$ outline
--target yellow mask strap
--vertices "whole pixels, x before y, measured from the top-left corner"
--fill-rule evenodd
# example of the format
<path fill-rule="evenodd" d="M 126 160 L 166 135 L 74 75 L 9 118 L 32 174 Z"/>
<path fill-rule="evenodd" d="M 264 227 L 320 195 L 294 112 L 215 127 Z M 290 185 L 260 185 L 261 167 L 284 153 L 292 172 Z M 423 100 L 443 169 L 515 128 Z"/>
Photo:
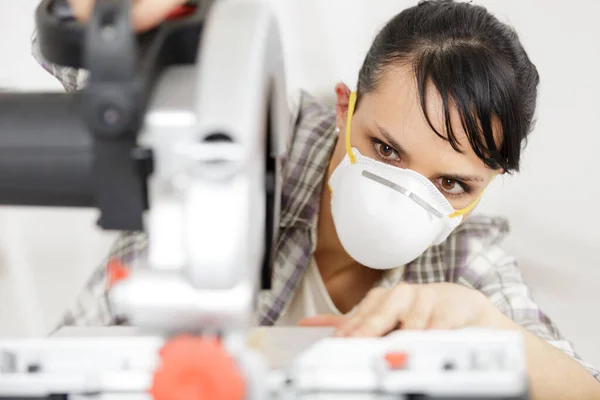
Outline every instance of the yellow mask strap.
<path fill-rule="evenodd" d="M 465 215 L 466 214 L 473 210 L 474 207 L 478 204 L 486 190 L 487 190 L 487 186 L 486 186 L 475 200 L 475 201 L 466 207 L 462 209 L 454 211 L 452 214 L 450 214 L 449 218 L 453 218 Z M 493 179 L 489 181 L 491 183 L 497 175 L 497 173 L 491 178 Z"/>
<path fill-rule="evenodd" d="M 345 136 L 345 143 L 346 151 L 349 157 L 351 164 L 355 164 L 356 160 L 355 156 L 352 151 L 350 132 L 351 132 L 351 122 L 355 109 L 357 96 L 356 92 L 351 92 L 349 99 Z M 331 175 L 332 161 L 330 161 L 329 168 L 329 175 Z M 330 192 L 333 192 L 332 188 L 328 185 Z"/>
<path fill-rule="evenodd" d="M 452 214 L 450 214 L 449 218 L 453 218 L 457 217 L 462 216 L 470 212 L 478 203 L 483 195 L 485 191 L 484 189 L 480 194 L 476 199 L 476 200 L 466 207 L 462 209 L 454 211 Z"/>
<path fill-rule="evenodd" d="M 351 133 L 351 122 L 355 109 L 357 94 L 356 92 L 351 92 L 348 106 L 346 128 L 345 137 L 346 151 L 349 157 L 351 165 L 356 163 L 356 159 L 352 151 L 351 140 L 350 131 Z"/>

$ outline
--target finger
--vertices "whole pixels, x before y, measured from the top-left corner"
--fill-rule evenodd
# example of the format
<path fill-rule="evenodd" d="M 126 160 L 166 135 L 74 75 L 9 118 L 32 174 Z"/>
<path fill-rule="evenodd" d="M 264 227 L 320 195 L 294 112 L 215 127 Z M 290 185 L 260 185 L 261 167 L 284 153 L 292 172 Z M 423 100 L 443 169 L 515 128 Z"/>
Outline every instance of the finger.
<path fill-rule="evenodd" d="M 336 336 L 344 336 L 349 332 L 353 331 L 360 324 L 362 320 L 372 312 L 377 309 L 384 300 L 389 290 L 381 288 L 375 288 L 370 290 L 358 306 L 356 312 L 340 327 L 336 333 Z"/>
<path fill-rule="evenodd" d="M 368 337 L 375 336 L 381 336 L 391 331 L 397 326 L 399 322 L 403 321 L 410 310 L 415 299 L 417 289 L 415 285 L 401 284 L 392 289 L 388 296 L 378 309 L 363 320 L 362 325 L 352 333 L 352 336 Z"/>
<path fill-rule="evenodd" d="M 299 321 L 298 326 L 307 327 L 338 327 L 346 321 L 347 317 L 336 315 L 319 315 L 317 316 L 305 318 Z"/>
<path fill-rule="evenodd" d="M 413 303 L 405 318 L 401 321 L 403 330 L 422 330 L 428 327 L 436 306 L 436 293 L 431 287 L 425 286 L 420 287 L 416 295 Z"/>
<path fill-rule="evenodd" d="M 448 330 L 455 329 L 455 325 L 452 320 L 446 317 L 444 317 L 433 315 L 426 329 L 431 330 Z"/>
<path fill-rule="evenodd" d="M 88 20 L 92 12 L 96 0 L 67 0 L 76 19 L 84 22 Z"/>
<path fill-rule="evenodd" d="M 459 319 L 458 312 L 453 312 L 444 307 L 439 307 L 433 310 L 430 320 L 426 329 L 435 330 L 448 330 L 453 329 L 460 325 L 460 322 L 456 320 Z"/>
<path fill-rule="evenodd" d="M 184 4 L 188 0 L 139 0 L 134 6 L 132 11 L 133 21 L 135 28 L 140 31 L 148 30 L 158 25 L 167 17 L 170 12 L 178 6 Z"/>
<path fill-rule="evenodd" d="M 348 319 L 344 324 L 339 327 L 334 336 L 348 336 L 358 328 L 366 317 L 380 307 L 387 295 L 389 291 L 383 288 L 374 288 L 368 292 L 366 296 L 358 306 L 356 313 L 350 317 Z"/>

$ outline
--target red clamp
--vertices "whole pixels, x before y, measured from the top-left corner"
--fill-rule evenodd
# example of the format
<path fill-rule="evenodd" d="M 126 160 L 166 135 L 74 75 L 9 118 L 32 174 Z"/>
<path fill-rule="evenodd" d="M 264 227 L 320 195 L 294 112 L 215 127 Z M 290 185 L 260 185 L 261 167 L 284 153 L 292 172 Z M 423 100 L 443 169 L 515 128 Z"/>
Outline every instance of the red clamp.
<path fill-rule="evenodd" d="M 152 400 L 244 400 L 246 387 L 244 379 L 235 361 L 222 346 L 218 339 L 205 337 L 181 336 L 168 341 L 160 352 L 161 362 L 154 375 L 151 390 Z"/>

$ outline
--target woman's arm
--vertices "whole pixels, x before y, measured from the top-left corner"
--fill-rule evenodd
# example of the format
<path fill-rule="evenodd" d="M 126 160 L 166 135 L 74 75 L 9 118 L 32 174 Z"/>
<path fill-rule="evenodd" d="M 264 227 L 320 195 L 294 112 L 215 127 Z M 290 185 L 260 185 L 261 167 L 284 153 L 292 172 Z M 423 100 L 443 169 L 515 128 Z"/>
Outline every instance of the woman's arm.
<path fill-rule="evenodd" d="M 536 400 L 575 400 L 600 399 L 600 383 L 593 377 L 600 378 L 600 373 L 577 356 L 569 342 L 562 337 L 554 325 L 539 308 L 533 300 L 514 261 L 496 246 L 492 245 L 470 257 L 470 261 L 462 267 L 457 283 L 444 282 L 425 284 L 414 284 L 402 283 L 390 288 L 374 288 L 359 305 L 356 313 L 350 317 L 336 316 L 320 316 L 303 320 L 300 325 L 311 326 L 337 326 L 336 335 L 342 336 L 365 337 L 381 336 L 394 329 L 400 324 L 403 329 L 453 329 L 475 326 L 506 330 L 517 330 L 523 333 L 525 341 L 527 366 L 532 396 Z"/>
<path fill-rule="evenodd" d="M 486 296 L 498 312 L 490 312 L 489 326 L 500 329 L 515 329 L 521 331 L 525 337 L 528 367 L 533 399 L 600 399 L 600 372 L 582 360 L 575 352 L 570 342 L 563 337 L 555 325 L 545 314 L 534 301 L 530 291 L 524 280 L 515 260 L 493 245 L 480 259 L 476 257 L 470 262 L 471 266 L 478 264 L 482 268 L 491 259 L 495 261 L 477 283 L 476 288 Z"/>
<path fill-rule="evenodd" d="M 589 371 L 584 368 L 580 363 L 554 346 L 519 325 L 503 314 L 498 314 L 490 325 L 499 329 L 519 330 L 524 336 L 532 399 L 537 400 L 553 399 L 570 400 L 600 399 L 600 384 Z"/>
<path fill-rule="evenodd" d="M 133 23 L 136 29 L 142 31 L 150 29 L 157 25 L 177 6 L 185 4 L 188 0 L 133 0 L 132 17 Z M 86 21 L 91 14 L 96 0 L 68 0 L 74 14 L 79 20 Z"/>
<path fill-rule="evenodd" d="M 133 22 L 137 30 L 142 31 L 152 28 L 160 23 L 174 8 L 187 2 L 189 0 L 133 0 L 132 16 Z M 61 82 L 67 92 L 71 92 L 79 90 L 85 86 L 87 78 L 87 72 L 84 70 L 80 70 L 64 66 L 56 65 L 45 60 L 40 51 L 37 31 L 34 31 L 32 38 L 32 54 L 38 63 Z M 74 14 L 79 20 L 84 21 L 88 20 L 92 12 L 95 0 L 68 0 Z"/>
<path fill-rule="evenodd" d="M 144 265 L 147 254 L 147 237 L 144 233 L 136 232 L 129 232 L 120 234 L 112 245 L 107 256 L 94 270 L 84 287 L 78 294 L 73 305 L 68 308 L 50 334 L 57 332 L 63 328 L 71 326 L 99 327 L 104 326 L 123 325 L 128 321 L 121 321 L 113 314 L 108 297 L 108 290 L 112 282 L 113 276 L 111 276 L 110 264 L 115 263 L 129 270 L 134 269 L 140 265 Z"/>
<path fill-rule="evenodd" d="M 399 324 L 405 329 L 454 329 L 473 326 L 504 330 L 519 330 L 525 337 L 526 359 L 532 400 L 588 400 L 600 399 L 600 384 L 593 376 L 597 371 L 581 362 L 576 356 L 570 356 L 505 315 L 487 298 L 480 292 L 452 283 L 435 283 L 433 284 L 401 284 L 388 289 L 380 288 L 372 290 L 358 307 L 357 313 L 350 317 L 333 315 L 313 317 L 301 321 L 302 326 L 337 326 L 336 336 L 366 337 L 381 336 L 394 329 Z M 566 347 L 568 342 L 556 339 L 553 343 L 560 343 L 561 347 Z M 512 286 L 502 296 L 511 296 L 511 289 L 521 289 Z M 542 331 L 543 324 L 532 329 Z M 528 315 L 517 310 L 514 315 Z M 530 321 L 521 320 L 526 326 Z"/>

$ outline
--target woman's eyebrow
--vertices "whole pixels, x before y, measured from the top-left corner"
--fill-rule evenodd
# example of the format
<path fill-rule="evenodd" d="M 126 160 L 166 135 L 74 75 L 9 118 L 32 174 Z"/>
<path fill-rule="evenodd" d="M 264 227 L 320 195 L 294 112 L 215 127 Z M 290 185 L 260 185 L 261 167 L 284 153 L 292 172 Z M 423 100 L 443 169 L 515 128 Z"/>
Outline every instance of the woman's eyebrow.
<path fill-rule="evenodd" d="M 392 147 L 398 152 L 400 156 L 405 158 L 408 157 L 408 154 L 403 148 L 392 136 L 387 130 L 375 122 L 374 123 L 375 125 L 381 134 L 389 144 Z"/>
<path fill-rule="evenodd" d="M 381 134 L 389 144 L 391 146 L 398 152 L 400 156 L 405 158 L 408 157 L 408 154 L 402 147 L 385 128 L 374 122 L 375 125 Z M 484 182 L 484 178 L 480 176 L 476 175 L 461 174 L 449 173 L 440 173 L 439 176 L 444 178 L 462 182 L 477 182 L 479 183 Z"/>

